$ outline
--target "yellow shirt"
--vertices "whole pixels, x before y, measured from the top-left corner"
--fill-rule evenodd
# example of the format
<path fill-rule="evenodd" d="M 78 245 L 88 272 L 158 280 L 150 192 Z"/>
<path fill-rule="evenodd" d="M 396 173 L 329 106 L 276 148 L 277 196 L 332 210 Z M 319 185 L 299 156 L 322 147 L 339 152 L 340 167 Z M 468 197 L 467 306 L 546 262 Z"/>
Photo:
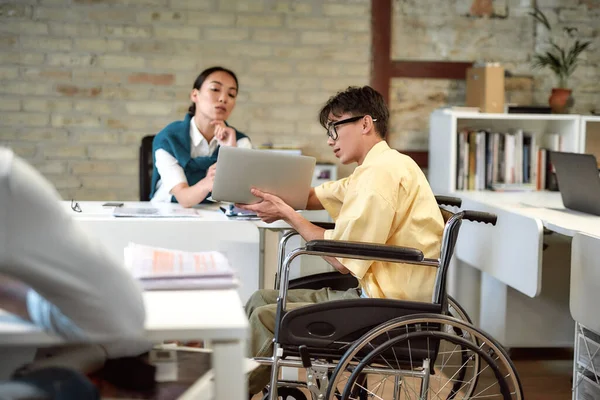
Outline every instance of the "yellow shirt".
<path fill-rule="evenodd" d="M 427 258 L 439 258 L 444 221 L 432 191 L 423 173 L 416 163 L 409 157 L 389 148 L 386 142 L 382 141 L 374 146 L 368 153 L 362 165 L 357 167 L 351 176 L 337 181 L 325 183 L 315 188 L 316 196 L 335 222 L 335 229 L 325 231 L 325 239 L 357 241 L 408 247 L 420 249 Z M 340 262 L 358 278 L 362 289 L 368 297 L 401 299 L 430 302 L 437 268 L 426 266 L 339 258 Z"/>

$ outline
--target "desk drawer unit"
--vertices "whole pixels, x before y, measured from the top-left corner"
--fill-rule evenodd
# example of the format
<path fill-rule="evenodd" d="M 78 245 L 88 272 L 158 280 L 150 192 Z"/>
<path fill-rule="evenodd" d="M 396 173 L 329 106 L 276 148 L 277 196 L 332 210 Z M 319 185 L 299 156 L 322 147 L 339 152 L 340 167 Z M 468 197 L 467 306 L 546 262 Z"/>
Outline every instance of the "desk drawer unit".
<path fill-rule="evenodd" d="M 577 381 L 578 383 L 575 389 L 575 400 L 596 400 L 600 399 L 600 386 L 596 382 L 589 378 L 588 379 L 588 374 L 577 373 Z"/>
<path fill-rule="evenodd" d="M 595 400 L 600 399 L 600 335 L 587 329 L 581 325 L 577 323 L 577 330 L 575 350 L 575 369 L 576 371 L 574 385 L 574 399 L 579 400 Z"/>
<path fill-rule="evenodd" d="M 595 373 L 600 376 L 600 336 L 584 328 L 582 328 L 577 336 L 577 363 L 579 367 L 586 369 L 591 373 Z"/>

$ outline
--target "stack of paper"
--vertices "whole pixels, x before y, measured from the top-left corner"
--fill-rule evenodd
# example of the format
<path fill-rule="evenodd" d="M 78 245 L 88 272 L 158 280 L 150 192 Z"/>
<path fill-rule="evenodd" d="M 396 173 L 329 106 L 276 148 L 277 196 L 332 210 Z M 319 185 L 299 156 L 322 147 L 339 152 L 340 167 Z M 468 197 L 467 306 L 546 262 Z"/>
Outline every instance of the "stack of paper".
<path fill-rule="evenodd" d="M 161 208 L 153 207 L 115 207 L 112 214 L 116 217 L 128 217 L 151 218 L 170 218 L 201 217 L 201 210 L 190 208 L 162 207 Z"/>
<path fill-rule="evenodd" d="M 238 287 L 238 283 L 233 270 L 224 254 L 216 251 L 202 252 L 189 252 L 152 247 L 133 243 L 129 244 L 124 250 L 125 263 L 134 277 L 140 280 L 144 289 L 149 290 L 204 289 L 221 289 Z"/>

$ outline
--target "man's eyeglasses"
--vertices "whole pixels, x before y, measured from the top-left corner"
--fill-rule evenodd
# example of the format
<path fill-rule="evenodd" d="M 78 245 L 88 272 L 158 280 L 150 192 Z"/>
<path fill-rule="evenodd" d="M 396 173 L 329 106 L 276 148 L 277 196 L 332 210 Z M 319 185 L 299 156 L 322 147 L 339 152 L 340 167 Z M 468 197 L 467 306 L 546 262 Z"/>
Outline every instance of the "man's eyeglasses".
<path fill-rule="evenodd" d="M 348 123 L 354 122 L 359 120 L 365 117 L 367 115 L 363 115 L 361 116 L 357 116 L 348 118 L 343 120 L 332 122 L 327 126 L 327 134 L 332 140 L 336 141 L 338 138 L 337 126 Z M 378 119 L 372 119 L 375 123 Z"/>
<path fill-rule="evenodd" d="M 71 209 L 76 212 L 81 213 L 82 211 L 78 202 L 74 202 L 74 199 L 72 199 L 71 204 Z"/>

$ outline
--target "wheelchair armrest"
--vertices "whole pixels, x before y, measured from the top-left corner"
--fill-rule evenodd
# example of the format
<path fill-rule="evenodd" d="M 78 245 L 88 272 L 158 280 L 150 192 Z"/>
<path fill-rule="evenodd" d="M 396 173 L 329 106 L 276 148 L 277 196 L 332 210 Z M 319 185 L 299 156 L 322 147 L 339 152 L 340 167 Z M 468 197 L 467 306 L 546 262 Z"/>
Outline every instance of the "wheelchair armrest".
<path fill-rule="evenodd" d="M 331 230 L 335 228 L 335 223 L 331 222 L 312 222 L 311 220 L 311 223 L 327 230 Z"/>
<path fill-rule="evenodd" d="M 356 256 L 377 258 L 392 259 L 400 261 L 415 262 L 423 261 L 424 257 L 422 251 L 412 248 L 396 246 L 375 244 L 363 242 L 324 240 L 314 240 L 306 243 L 306 249 L 309 251 L 332 253 L 350 256 Z"/>
<path fill-rule="evenodd" d="M 338 290 L 343 291 L 352 288 L 358 287 L 359 283 L 357 279 L 352 274 L 342 274 L 337 271 L 332 272 L 328 272 L 310 275 L 297 278 L 289 281 L 288 289 L 320 289 L 325 287 L 329 287 L 334 290 Z"/>

